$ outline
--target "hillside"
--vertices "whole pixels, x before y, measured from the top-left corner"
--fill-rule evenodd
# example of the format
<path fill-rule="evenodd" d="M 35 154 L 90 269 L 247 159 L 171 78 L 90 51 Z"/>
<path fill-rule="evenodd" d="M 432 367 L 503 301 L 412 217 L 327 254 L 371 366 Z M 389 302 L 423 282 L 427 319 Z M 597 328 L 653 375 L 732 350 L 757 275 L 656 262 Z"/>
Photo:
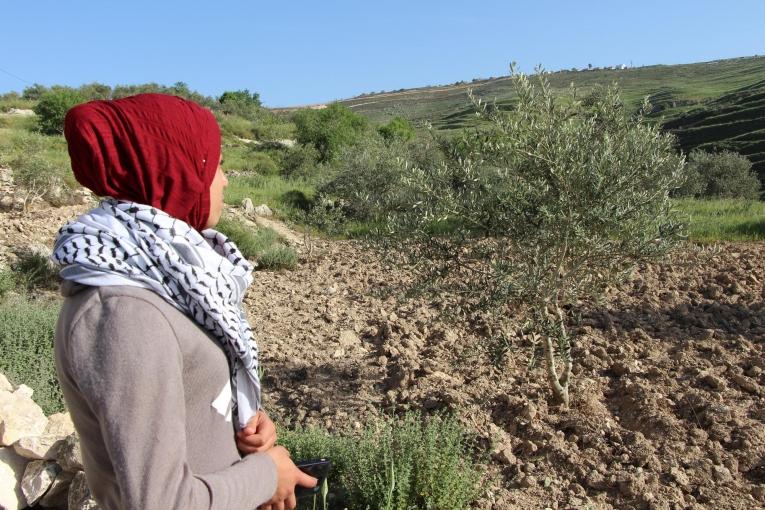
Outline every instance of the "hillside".
<path fill-rule="evenodd" d="M 572 82 L 584 93 L 599 85 L 618 83 L 625 103 L 635 111 L 647 95 L 654 106 L 652 116 L 677 135 L 681 148 L 686 152 L 698 147 L 709 149 L 730 149 L 749 156 L 761 177 L 765 176 L 765 57 L 756 56 L 681 65 L 661 65 L 622 69 L 604 69 L 554 72 L 548 75 L 551 86 L 563 92 Z M 385 122 L 395 116 L 402 116 L 414 122 L 429 121 L 437 130 L 448 131 L 475 125 L 473 109 L 467 97 L 467 90 L 472 88 L 476 96 L 505 106 L 512 102 L 514 93 L 509 76 L 494 79 L 441 87 L 428 87 L 359 97 L 338 101 L 375 122 Z"/>

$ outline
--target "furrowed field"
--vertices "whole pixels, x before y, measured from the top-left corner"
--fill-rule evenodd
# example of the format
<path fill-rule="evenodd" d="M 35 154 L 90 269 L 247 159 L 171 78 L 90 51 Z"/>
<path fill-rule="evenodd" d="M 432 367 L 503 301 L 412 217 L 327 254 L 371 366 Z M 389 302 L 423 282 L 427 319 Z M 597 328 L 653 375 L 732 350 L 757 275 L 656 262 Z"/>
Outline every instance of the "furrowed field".
<path fill-rule="evenodd" d="M 268 110 L 251 91 L 229 91 L 219 98 L 202 97 L 184 85 L 41 87 L 0 97 L 0 370 L 15 384 L 28 384 L 47 414 L 65 409 L 55 377 L 51 338 L 60 302 L 57 272 L 47 261 L 57 228 L 97 203 L 72 178 L 60 125 L 65 108 L 86 100 L 157 91 L 189 97 L 213 109 L 222 128 L 227 209 L 220 227 L 258 267 L 244 303 L 261 349 L 265 406 L 280 428 L 280 440 L 298 458 L 331 457 L 334 469 L 323 494 L 299 508 L 399 509 L 532 508 L 757 508 L 765 503 L 765 210 L 761 200 L 764 57 L 697 64 L 617 70 L 568 71 L 528 77 L 517 75 L 448 86 L 373 94 L 315 108 Z M 567 95 L 571 80 L 580 88 L 576 96 Z M 540 113 L 551 96 L 557 105 Z"/>

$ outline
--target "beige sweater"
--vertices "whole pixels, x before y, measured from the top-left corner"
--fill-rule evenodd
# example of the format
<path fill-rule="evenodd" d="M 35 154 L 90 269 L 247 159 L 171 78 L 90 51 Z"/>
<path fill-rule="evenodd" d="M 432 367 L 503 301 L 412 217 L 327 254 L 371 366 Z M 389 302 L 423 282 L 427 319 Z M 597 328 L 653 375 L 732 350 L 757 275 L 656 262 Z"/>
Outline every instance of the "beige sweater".
<path fill-rule="evenodd" d="M 271 497 L 276 487 L 276 472 L 274 462 L 266 454 L 251 454 L 242 459 L 236 447 L 233 424 L 220 405 L 213 407 L 214 401 L 224 402 L 229 379 L 228 362 L 222 348 L 189 318 L 150 290 L 123 286 L 92 288 L 66 282 L 61 286 L 65 299 L 55 334 L 56 365 L 65 400 L 80 438 L 86 477 L 95 499 L 107 510 L 236 509 L 253 509 Z"/>

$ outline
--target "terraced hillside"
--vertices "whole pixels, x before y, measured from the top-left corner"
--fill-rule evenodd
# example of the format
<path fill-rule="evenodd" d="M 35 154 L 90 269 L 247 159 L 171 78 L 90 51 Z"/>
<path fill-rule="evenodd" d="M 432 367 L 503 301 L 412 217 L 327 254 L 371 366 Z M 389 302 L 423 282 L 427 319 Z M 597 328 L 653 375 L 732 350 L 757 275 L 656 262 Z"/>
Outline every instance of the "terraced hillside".
<path fill-rule="evenodd" d="M 738 152 L 747 156 L 759 174 L 761 179 L 765 178 L 765 79 L 756 83 L 733 91 L 673 119 L 663 125 L 677 135 L 679 143 L 685 152 L 696 148 L 715 150 L 727 149 Z"/>
<path fill-rule="evenodd" d="M 598 69 L 590 71 L 565 71 L 549 73 L 548 78 L 552 87 L 562 92 L 573 82 L 584 94 L 598 85 L 619 84 L 625 104 L 637 110 L 645 96 L 649 97 L 654 108 L 651 116 L 678 135 L 681 147 L 687 151 L 696 147 L 735 150 L 750 157 L 761 176 L 765 176 L 765 70 L 765 57 L 756 56 L 681 65 L 661 65 L 622 69 Z M 496 101 L 500 107 L 512 104 L 514 94 L 511 81 L 507 76 L 494 79 L 441 87 L 430 87 L 356 97 L 339 102 L 377 122 L 385 122 L 398 115 L 415 122 L 429 121 L 438 130 L 447 131 L 475 125 L 474 111 L 467 97 L 467 90 L 472 88 L 476 96 L 489 101 Z"/>

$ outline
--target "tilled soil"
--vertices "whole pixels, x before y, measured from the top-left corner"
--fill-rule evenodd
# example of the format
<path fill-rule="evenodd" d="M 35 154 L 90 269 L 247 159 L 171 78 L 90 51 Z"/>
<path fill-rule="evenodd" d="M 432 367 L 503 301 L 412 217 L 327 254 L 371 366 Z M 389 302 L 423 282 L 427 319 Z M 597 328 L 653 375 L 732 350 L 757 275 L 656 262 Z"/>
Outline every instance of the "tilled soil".
<path fill-rule="evenodd" d="M 370 415 L 411 409 L 454 412 L 475 437 L 475 453 L 489 464 L 485 493 L 477 508 L 761 508 L 765 503 L 765 265 L 763 244 L 722 244 L 717 253 L 686 250 L 668 263 L 640 267 L 620 290 L 610 290 L 604 304 L 584 306 L 581 319 L 569 325 L 580 334 L 574 349 L 575 366 L 570 408 L 565 410 L 551 403 L 541 367 L 518 323 L 502 338 L 484 315 L 462 316 L 448 299 L 397 301 L 395 290 L 409 278 L 403 270 L 386 266 L 381 259 L 352 241 L 315 241 L 301 248 L 302 263 L 293 271 L 257 272 L 245 302 L 261 348 L 266 406 L 278 423 L 322 426 L 334 431 L 360 426 Z M 83 206 L 0 215 L 0 265 L 14 243 L 51 243 L 57 228 Z"/>

